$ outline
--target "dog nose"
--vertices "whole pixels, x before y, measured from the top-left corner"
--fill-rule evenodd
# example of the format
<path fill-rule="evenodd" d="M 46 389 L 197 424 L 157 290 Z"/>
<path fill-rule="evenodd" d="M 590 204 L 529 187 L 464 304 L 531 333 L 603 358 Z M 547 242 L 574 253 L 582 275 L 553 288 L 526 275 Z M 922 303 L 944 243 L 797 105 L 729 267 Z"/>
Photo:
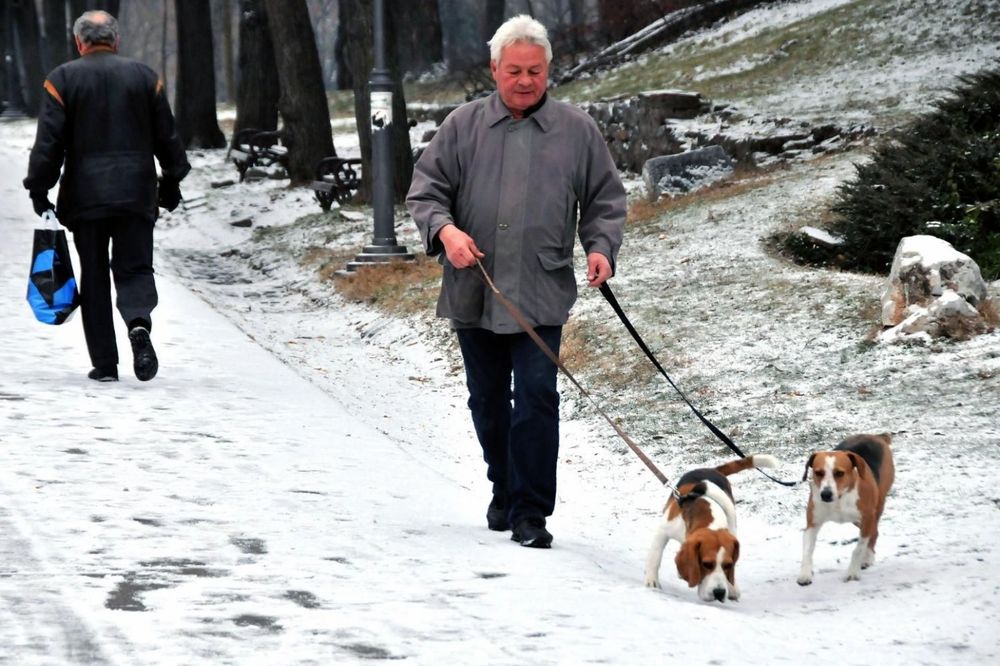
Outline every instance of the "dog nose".
<path fill-rule="evenodd" d="M 713 591 L 713 595 L 716 601 L 725 602 L 726 592 L 724 588 L 715 588 Z"/>
<path fill-rule="evenodd" d="M 821 499 L 825 502 L 829 502 L 833 500 L 833 494 L 832 489 L 826 488 L 821 491 Z"/>

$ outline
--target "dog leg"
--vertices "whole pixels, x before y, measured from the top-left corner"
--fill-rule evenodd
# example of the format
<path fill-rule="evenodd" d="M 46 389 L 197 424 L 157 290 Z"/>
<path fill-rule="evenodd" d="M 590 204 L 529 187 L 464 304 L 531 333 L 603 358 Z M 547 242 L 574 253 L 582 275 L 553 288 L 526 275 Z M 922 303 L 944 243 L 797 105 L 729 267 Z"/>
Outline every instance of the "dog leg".
<path fill-rule="evenodd" d="M 670 537 L 670 530 L 667 522 L 664 519 L 658 526 L 648 553 L 645 572 L 645 583 L 646 587 L 655 588 L 660 588 L 658 573 L 661 565 L 663 552 Z"/>
<path fill-rule="evenodd" d="M 878 531 L 876 526 L 875 531 L 870 540 L 861 567 L 862 569 L 866 569 L 875 563 L 875 548 L 878 537 Z"/>
<path fill-rule="evenodd" d="M 852 554 L 851 561 L 846 575 L 845 582 L 859 580 L 863 561 L 868 550 L 869 538 L 861 536 Z"/>
<path fill-rule="evenodd" d="M 811 584 L 813 572 L 813 554 L 815 547 L 819 526 L 815 526 L 806 528 L 803 533 L 803 544 L 802 557 L 799 575 L 797 579 L 797 583 L 802 586 Z"/>

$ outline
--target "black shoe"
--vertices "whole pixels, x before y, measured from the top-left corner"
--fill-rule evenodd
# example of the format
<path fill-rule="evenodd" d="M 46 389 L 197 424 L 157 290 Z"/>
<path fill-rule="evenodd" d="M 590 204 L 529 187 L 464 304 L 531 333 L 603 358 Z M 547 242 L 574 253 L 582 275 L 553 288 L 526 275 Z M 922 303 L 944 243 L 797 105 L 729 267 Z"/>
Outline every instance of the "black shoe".
<path fill-rule="evenodd" d="M 113 382 L 119 380 L 117 368 L 116 366 L 107 366 L 105 367 L 94 367 L 88 374 L 88 378 L 100 382 Z"/>
<path fill-rule="evenodd" d="M 155 351 L 151 342 L 148 330 L 143 327 L 139 326 L 129 330 L 129 338 L 133 351 L 135 376 L 141 381 L 148 381 L 155 377 L 158 370 L 158 362 Z"/>
<path fill-rule="evenodd" d="M 553 537 L 545 528 L 545 522 L 544 518 L 527 518 L 521 520 L 513 530 L 511 539 L 526 547 L 539 548 L 550 548 L 552 543 Z"/>
<path fill-rule="evenodd" d="M 500 495 L 494 495 L 489 505 L 486 515 L 489 530 L 497 531 L 506 531 L 510 529 L 510 525 L 507 516 L 507 506 L 506 498 Z"/>

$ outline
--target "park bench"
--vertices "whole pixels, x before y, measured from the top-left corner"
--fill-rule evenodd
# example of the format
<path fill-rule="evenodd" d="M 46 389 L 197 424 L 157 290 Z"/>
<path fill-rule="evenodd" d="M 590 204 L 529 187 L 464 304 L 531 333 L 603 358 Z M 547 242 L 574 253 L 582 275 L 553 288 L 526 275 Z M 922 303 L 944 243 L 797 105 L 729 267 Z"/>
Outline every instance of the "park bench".
<path fill-rule="evenodd" d="M 265 131 L 249 128 L 238 131 L 230 156 L 239 173 L 240 181 L 244 181 L 248 172 L 252 168 L 265 168 L 276 164 L 287 169 L 288 152 L 286 147 L 280 144 L 281 136 L 280 131 Z"/>
<path fill-rule="evenodd" d="M 348 201 L 359 189 L 361 182 L 359 168 L 362 163 L 362 158 L 327 157 L 321 160 L 316 167 L 316 178 L 309 187 L 314 191 L 316 197 L 324 211 L 328 211 L 334 200 L 341 204 Z"/>

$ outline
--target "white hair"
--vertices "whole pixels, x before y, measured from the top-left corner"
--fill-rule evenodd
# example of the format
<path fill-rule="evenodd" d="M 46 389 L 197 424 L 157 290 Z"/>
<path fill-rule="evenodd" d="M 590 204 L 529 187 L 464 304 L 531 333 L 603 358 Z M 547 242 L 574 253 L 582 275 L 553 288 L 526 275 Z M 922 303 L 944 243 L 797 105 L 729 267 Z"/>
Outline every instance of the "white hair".
<path fill-rule="evenodd" d="M 102 10 L 91 10 L 85 12 L 74 22 L 73 29 L 74 36 L 80 39 L 84 45 L 116 45 L 119 38 L 119 28 L 117 20 L 109 13 Z"/>
<path fill-rule="evenodd" d="M 502 24 L 488 42 L 491 60 L 499 64 L 503 48 L 518 42 L 538 45 L 544 47 L 547 64 L 552 58 L 552 49 L 547 35 L 547 31 L 543 24 L 530 16 L 522 14 L 509 19 Z"/>

